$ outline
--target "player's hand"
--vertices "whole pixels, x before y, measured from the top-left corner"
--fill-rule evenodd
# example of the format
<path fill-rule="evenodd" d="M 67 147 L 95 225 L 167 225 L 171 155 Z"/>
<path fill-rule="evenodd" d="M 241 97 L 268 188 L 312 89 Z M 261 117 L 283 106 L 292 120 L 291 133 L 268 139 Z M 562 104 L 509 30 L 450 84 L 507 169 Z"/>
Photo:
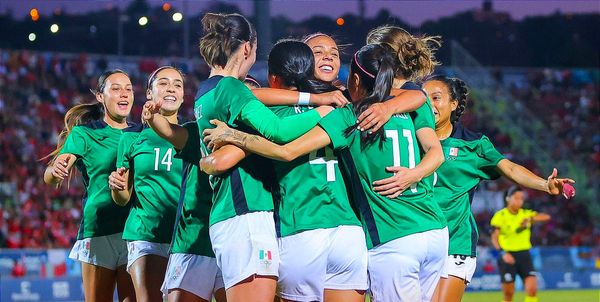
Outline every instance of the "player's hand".
<path fill-rule="evenodd" d="M 69 170 L 67 168 L 72 155 L 67 155 L 64 159 L 59 161 L 55 161 L 51 168 L 51 174 L 54 178 L 60 180 L 58 181 L 62 181 L 66 178 L 67 178 L 69 174 Z"/>
<path fill-rule="evenodd" d="M 317 94 L 311 94 L 311 98 L 310 103 L 314 105 L 320 106 L 325 105 L 330 105 L 336 107 L 342 107 L 346 106 L 349 102 L 342 92 L 338 90 Z"/>
<path fill-rule="evenodd" d="M 158 102 L 152 101 L 148 101 L 144 104 L 142 112 L 142 123 L 147 122 L 151 120 L 155 114 L 159 113 L 162 104 Z"/>
<path fill-rule="evenodd" d="M 515 260 L 513 256 L 509 252 L 505 252 L 502 256 L 502 260 L 507 264 L 511 265 L 515 264 Z"/>
<path fill-rule="evenodd" d="M 564 184 L 568 183 L 571 184 L 575 183 L 575 181 L 571 179 L 567 178 L 557 178 L 558 174 L 557 170 L 558 169 L 554 168 L 552 173 L 547 179 L 547 189 L 549 194 L 554 195 L 562 194 L 565 198 L 569 199 L 575 195 L 575 191 L 569 196 L 566 195 L 563 189 L 564 188 Z"/>
<path fill-rule="evenodd" d="M 236 134 L 237 130 L 231 128 L 225 123 L 215 119 L 211 120 L 209 122 L 217 127 L 210 129 L 206 129 L 203 131 L 204 141 L 207 145 L 208 148 L 214 151 L 225 145 L 230 144 Z"/>
<path fill-rule="evenodd" d="M 374 103 L 358 117 L 357 121 L 358 125 L 358 129 L 361 131 L 368 131 L 368 133 L 373 133 L 380 129 L 391 117 L 393 113 L 387 106 L 385 103 Z"/>
<path fill-rule="evenodd" d="M 124 175 L 127 170 L 126 168 L 122 167 L 114 171 L 109 175 L 109 186 L 111 190 L 121 191 L 125 190 L 125 189 L 127 185 L 127 180 Z"/>
<path fill-rule="evenodd" d="M 398 167 L 395 166 L 391 167 L 387 167 L 386 170 L 395 174 L 388 178 L 380 180 L 373 182 L 374 191 L 383 196 L 390 198 L 394 198 L 402 194 L 402 192 L 408 188 L 414 183 L 418 182 L 418 178 L 415 174 L 413 169 L 411 169 L 404 167 Z"/>

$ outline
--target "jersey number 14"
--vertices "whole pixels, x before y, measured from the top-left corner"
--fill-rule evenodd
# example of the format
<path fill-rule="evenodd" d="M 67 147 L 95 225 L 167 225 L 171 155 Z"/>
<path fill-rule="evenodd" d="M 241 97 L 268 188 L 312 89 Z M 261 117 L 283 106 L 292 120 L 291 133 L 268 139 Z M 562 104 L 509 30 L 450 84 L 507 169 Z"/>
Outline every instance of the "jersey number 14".
<path fill-rule="evenodd" d="M 171 170 L 172 160 L 172 150 L 173 149 L 169 148 L 160 161 L 160 164 L 165 165 L 166 165 L 167 172 Z M 154 148 L 155 154 L 154 170 L 158 172 L 159 168 L 160 148 Z"/>

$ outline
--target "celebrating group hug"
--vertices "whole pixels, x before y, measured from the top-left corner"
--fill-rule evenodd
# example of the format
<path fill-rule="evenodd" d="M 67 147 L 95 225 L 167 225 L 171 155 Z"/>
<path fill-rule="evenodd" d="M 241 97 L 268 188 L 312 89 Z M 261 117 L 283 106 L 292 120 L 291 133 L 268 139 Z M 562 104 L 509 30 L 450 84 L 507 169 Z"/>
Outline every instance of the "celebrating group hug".
<path fill-rule="evenodd" d="M 256 60 L 257 32 L 243 15 L 207 13 L 202 20 L 203 34 L 199 42 L 200 55 L 211 69 L 208 79 L 201 82 L 194 104 L 195 120 L 183 124 L 178 115 L 184 99 L 185 74 L 173 66 L 163 66 L 148 75 L 141 123 L 128 120 L 134 100 L 132 84 L 126 70 L 108 70 L 98 78 L 93 103 L 76 105 L 65 114 L 65 125 L 44 175 L 44 182 L 56 185 L 69 180 L 72 167 L 79 169 L 86 189 L 80 231 L 69 257 L 81 262 L 85 301 L 112 301 L 116 284 L 118 301 L 179 301 L 256 302 L 289 301 L 364 302 L 368 294 L 374 302 L 460 301 L 475 270 L 478 232 L 470 207 L 478 182 L 504 176 L 523 187 L 558 195 L 571 179 L 558 178 L 556 170 L 546 179 L 505 158 L 485 135 L 464 128 L 459 121 L 467 106 L 468 88 L 462 80 L 434 74 L 439 37 L 414 36 L 398 26 L 385 25 L 370 30 L 364 46 L 351 56 L 346 84 L 337 79 L 341 64 L 339 48 L 334 39 L 323 32 L 277 42 L 268 55 L 268 89 L 248 74 Z"/>

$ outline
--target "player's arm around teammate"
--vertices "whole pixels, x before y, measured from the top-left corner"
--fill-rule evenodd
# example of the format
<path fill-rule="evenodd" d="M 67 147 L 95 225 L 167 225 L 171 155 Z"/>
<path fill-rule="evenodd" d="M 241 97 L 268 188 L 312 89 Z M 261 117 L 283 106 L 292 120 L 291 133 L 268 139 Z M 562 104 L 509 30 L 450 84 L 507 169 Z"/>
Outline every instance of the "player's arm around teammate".
<path fill-rule="evenodd" d="M 127 215 L 128 209 L 119 207 L 114 204 L 106 181 L 107 175 L 106 171 L 115 165 L 116 157 L 116 149 L 124 127 L 128 126 L 127 121 L 133 102 L 132 84 L 128 75 L 122 70 L 112 70 L 104 73 L 99 77 L 97 86 L 93 93 L 98 103 L 77 105 L 69 110 L 65 116 L 65 129 L 61 132 L 56 150 L 49 155 L 53 157 L 44 175 L 44 181 L 49 184 L 60 184 L 69 177 L 70 170 L 75 163 L 83 175 L 88 198 L 84 203 L 80 231 L 69 258 L 81 262 L 84 294 L 87 301 L 112 301 L 116 283 L 119 301 L 135 301 L 135 294 L 131 279 L 125 268 L 127 253 L 126 243 L 121 239 L 124 221 Z"/>
<path fill-rule="evenodd" d="M 181 186 L 182 160 L 173 157 L 174 151 L 170 143 L 161 138 L 150 128 L 145 126 L 127 128 L 119 144 L 117 171 L 112 173 L 109 182 L 114 196 L 132 186 L 137 197 L 132 202 L 132 207 L 125 225 L 123 237 L 127 242 L 129 252 L 128 259 L 128 270 L 132 277 L 138 299 L 145 301 L 162 301 L 161 285 L 163 282 L 168 259 L 169 246 L 176 214 L 177 203 Z M 180 71 L 170 66 L 164 66 L 151 73 L 147 83 L 146 98 L 162 103 L 160 113 L 171 123 L 177 123 L 178 111 L 183 102 L 184 80 Z M 130 195 L 124 196 L 124 200 L 132 199 Z M 131 195 L 131 189 L 126 193 Z"/>
<path fill-rule="evenodd" d="M 361 203 L 361 213 L 366 213 L 367 220 L 379 226 L 369 225 L 363 226 L 369 235 L 368 244 L 375 252 L 378 248 L 389 247 L 384 258 L 374 255 L 379 260 L 380 266 L 371 268 L 371 261 L 369 268 L 374 301 L 416 301 L 413 299 L 425 299 L 433 293 L 443 263 L 447 240 L 443 234 L 444 223 L 441 214 L 425 196 L 427 184 L 420 182 L 412 191 L 418 192 L 411 201 L 370 199 L 376 195 L 367 184 L 372 181 L 368 179 L 356 185 L 363 187 L 357 193 L 365 198 L 368 204 Z M 351 106 L 336 110 L 321 121 L 322 126 L 314 129 L 298 139 L 284 146 L 278 146 L 258 136 L 245 134 L 233 129 L 227 129 L 223 123 L 212 121 L 220 126 L 205 131 L 206 140 L 212 140 L 215 148 L 224 143 L 233 143 L 261 155 L 280 160 L 290 161 L 301 155 L 334 142 L 334 147 L 350 151 L 353 161 L 346 157 L 342 157 L 348 166 L 360 165 L 361 176 L 365 173 L 378 173 L 385 176 L 384 167 L 371 167 L 374 163 L 365 157 L 362 146 L 366 145 L 369 138 L 356 131 L 356 117 L 360 112 Z M 360 50 L 353 59 L 348 87 L 356 106 L 360 103 L 364 106 L 386 99 L 392 84 L 393 74 L 393 57 L 384 46 L 370 45 Z M 440 248 L 431 248 L 427 253 L 428 264 L 422 262 L 423 257 L 412 254 L 411 270 L 400 269 L 401 265 L 394 262 L 410 253 L 409 249 L 399 250 L 392 246 L 396 239 L 409 238 L 410 235 L 421 236 L 421 241 Z M 385 208 L 385 204 L 394 204 L 393 208 L 406 206 L 405 202 L 412 204 L 412 209 L 416 211 L 410 215 L 410 219 L 423 218 L 420 222 L 409 225 L 397 225 L 388 220 L 382 221 L 372 221 L 371 211 L 390 211 L 386 215 L 405 215 L 390 208 Z M 400 123 L 393 126 L 397 132 L 398 127 L 413 127 L 411 119 L 399 116 L 393 123 Z M 420 167 L 423 162 L 419 163 L 419 152 L 414 150 L 409 152 L 415 156 L 416 170 L 424 172 L 421 178 L 432 172 Z M 426 161 L 438 161 L 432 165 L 434 170 L 439 164 L 441 156 L 426 158 Z M 373 156 L 382 157 L 376 143 L 372 143 Z M 404 164 L 410 167 L 409 158 L 406 153 Z M 413 272 L 413 264 L 417 275 L 412 277 L 408 271 Z M 417 141 L 411 131 L 411 136 L 408 140 Z M 415 146 L 403 141 L 404 147 Z M 397 158 L 387 153 L 385 158 Z M 389 144 L 395 144 L 393 140 L 385 140 Z M 350 173 L 355 179 L 359 175 Z M 385 82 L 384 86 L 374 85 Z M 385 150 L 393 150 L 390 145 Z M 423 212 L 415 209 L 423 207 Z M 400 145 L 393 148 L 403 149 Z M 410 284 L 414 280 L 419 284 Z M 424 163 L 423 167 L 431 165 Z M 390 269 L 390 265 L 397 269 Z M 384 230 L 377 231 L 378 227 Z"/>

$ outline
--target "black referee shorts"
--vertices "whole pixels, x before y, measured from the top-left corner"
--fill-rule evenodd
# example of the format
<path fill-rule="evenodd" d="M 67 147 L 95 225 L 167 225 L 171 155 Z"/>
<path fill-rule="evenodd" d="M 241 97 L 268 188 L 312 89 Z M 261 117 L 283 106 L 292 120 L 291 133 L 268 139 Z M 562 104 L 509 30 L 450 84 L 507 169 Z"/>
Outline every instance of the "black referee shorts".
<path fill-rule="evenodd" d="M 515 258 L 515 263 L 512 265 L 508 264 L 503 261 L 502 257 L 499 257 L 498 261 L 498 265 L 502 283 L 511 283 L 515 282 L 515 276 L 518 274 L 523 281 L 530 276 L 536 276 L 535 270 L 533 266 L 532 259 L 529 250 L 524 250 L 526 251 L 508 252 Z"/>

